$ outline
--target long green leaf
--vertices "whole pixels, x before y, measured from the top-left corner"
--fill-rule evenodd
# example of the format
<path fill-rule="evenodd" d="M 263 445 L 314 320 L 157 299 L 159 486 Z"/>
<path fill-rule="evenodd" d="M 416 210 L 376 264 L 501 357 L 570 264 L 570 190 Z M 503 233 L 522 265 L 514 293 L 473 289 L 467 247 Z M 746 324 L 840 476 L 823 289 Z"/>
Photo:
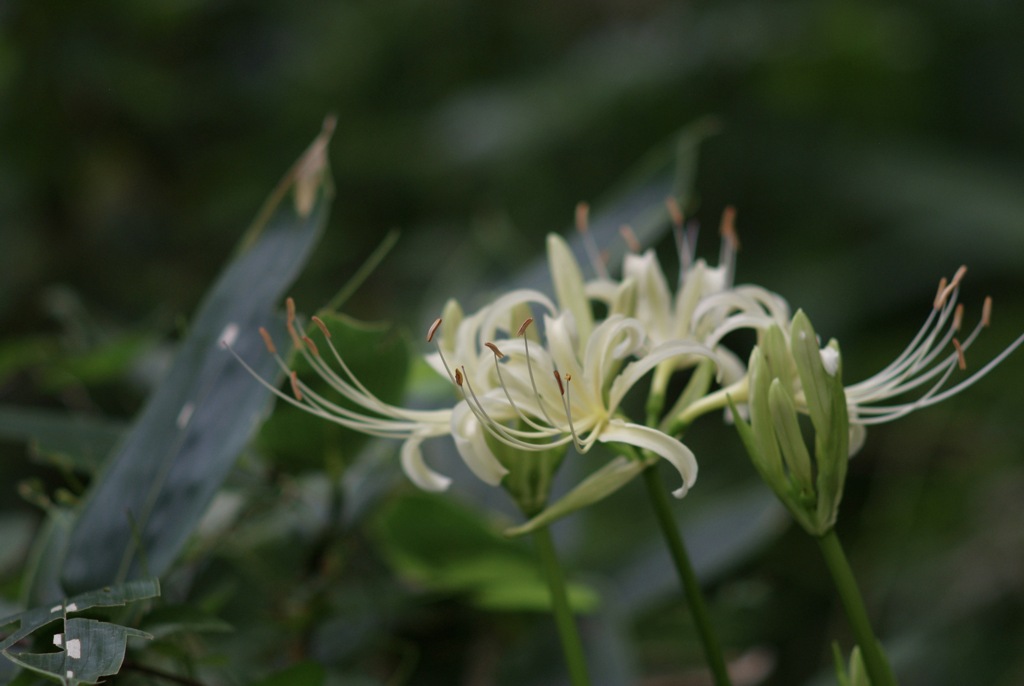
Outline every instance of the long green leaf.
<path fill-rule="evenodd" d="M 169 372 L 102 475 L 91 488 L 72 533 L 63 567 L 62 582 L 69 592 L 146 576 L 160 576 L 171 566 L 266 409 L 268 394 L 221 345 L 221 340 L 236 339 L 233 347 L 262 377 L 273 377 L 276 368 L 256 332 L 259 326 L 271 327 L 277 303 L 305 264 L 326 220 L 332 191 L 327 170 L 326 150 L 333 124 L 326 127 L 275 190 L 243 240 L 238 252 L 204 300 Z"/>

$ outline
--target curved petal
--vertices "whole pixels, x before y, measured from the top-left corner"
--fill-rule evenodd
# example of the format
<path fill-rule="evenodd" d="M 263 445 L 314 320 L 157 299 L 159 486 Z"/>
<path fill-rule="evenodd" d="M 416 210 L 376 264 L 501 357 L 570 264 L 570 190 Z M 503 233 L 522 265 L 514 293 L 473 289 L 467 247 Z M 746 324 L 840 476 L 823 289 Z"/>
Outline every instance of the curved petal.
<path fill-rule="evenodd" d="M 616 309 L 616 303 L 620 301 L 625 279 L 622 282 L 609 279 L 597 279 L 585 283 L 584 293 L 589 299 L 606 304 L 611 312 L 617 313 L 628 314 Z"/>
<path fill-rule="evenodd" d="M 476 316 L 481 317 L 478 328 L 474 333 L 472 344 L 477 347 L 495 339 L 499 330 L 508 327 L 510 338 L 522 322 L 512 322 L 512 314 L 522 305 L 538 305 L 546 315 L 557 311 L 554 303 L 545 295 L 538 291 L 530 289 L 516 289 L 501 296 L 481 310 Z"/>
<path fill-rule="evenodd" d="M 446 351 L 450 353 L 455 351 L 455 342 L 465 317 L 464 312 L 459 302 L 455 298 L 450 298 L 445 304 L 442 310 L 442 321 L 439 340 L 439 345 L 443 346 Z"/>
<path fill-rule="evenodd" d="M 548 351 L 558 371 L 578 377 L 583 376 L 577 353 L 577 340 L 572 327 L 574 320 L 571 314 L 564 312 L 555 318 L 546 317 L 544 322 Z"/>
<path fill-rule="evenodd" d="M 499 461 L 487 444 L 483 428 L 476 417 L 469 408 L 464 400 L 458 404 L 452 413 L 452 436 L 458 451 L 464 462 L 476 476 L 489 485 L 496 486 L 509 471 Z"/>
<path fill-rule="evenodd" d="M 682 283 L 677 293 L 675 301 L 674 317 L 675 321 L 673 335 L 677 338 L 692 338 L 692 320 L 695 319 L 694 313 L 702 299 L 708 295 L 704 290 L 704 271 L 707 267 L 704 259 L 697 259 L 686 272 Z"/>
<path fill-rule="evenodd" d="M 848 453 L 849 457 L 853 457 L 861 450 L 865 443 L 866 439 L 866 427 L 862 424 L 850 422 L 849 427 L 849 434 Z"/>
<path fill-rule="evenodd" d="M 562 309 L 572 313 L 581 338 L 588 338 L 593 328 L 593 317 L 590 304 L 586 297 L 584 280 L 578 263 L 569 246 L 562 237 L 556 234 L 548 234 L 547 245 L 549 267 L 558 301 Z"/>
<path fill-rule="evenodd" d="M 641 322 L 635 319 L 612 315 L 597 327 L 587 343 L 584 355 L 583 369 L 595 397 L 601 397 L 609 381 L 619 369 L 622 360 L 631 355 L 640 354 L 646 339 L 645 331 Z"/>
<path fill-rule="evenodd" d="M 607 407 L 610 412 L 614 411 L 631 388 L 648 372 L 660 363 L 675 357 L 690 355 L 705 357 L 718 364 L 718 357 L 714 351 L 702 345 L 685 341 L 677 341 L 660 344 L 643 357 L 627 365 L 615 379 L 611 385 Z"/>
<path fill-rule="evenodd" d="M 656 429 L 619 420 L 611 420 L 601 432 L 598 440 L 602 442 L 613 442 L 629 444 L 652 452 L 669 461 L 679 472 L 684 484 L 672 494 L 677 498 L 683 498 L 697 479 L 698 466 L 692 451 L 676 439 Z"/>
<path fill-rule="evenodd" d="M 635 317 L 643 322 L 650 330 L 652 337 L 659 341 L 667 340 L 672 334 L 670 330 L 672 325 L 671 312 L 671 295 L 667 281 L 653 250 L 647 250 L 641 255 L 630 254 L 623 259 L 623 277 L 636 279 L 638 290 Z"/>
<path fill-rule="evenodd" d="M 429 468 L 424 461 L 420 446 L 423 439 L 419 437 L 412 437 L 403 442 L 400 453 L 401 465 L 408 478 L 418 487 L 426 491 L 438 492 L 446 490 L 451 483 L 451 479 Z"/>

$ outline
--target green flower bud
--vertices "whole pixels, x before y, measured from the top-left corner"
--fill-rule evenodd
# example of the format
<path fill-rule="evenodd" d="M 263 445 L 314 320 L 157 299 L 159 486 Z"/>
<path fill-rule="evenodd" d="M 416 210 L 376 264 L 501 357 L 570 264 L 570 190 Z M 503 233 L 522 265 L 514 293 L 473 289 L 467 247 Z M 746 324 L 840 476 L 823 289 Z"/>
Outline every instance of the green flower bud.
<path fill-rule="evenodd" d="M 849 420 L 841 372 L 841 358 L 838 344 L 834 339 L 823 349 L 818 348 L 818 339 L 807 316 L 800 310 L 793 318 L 788 338 L 779 326 L 768 327 L 752 354 L 748 370 L 750 381 L 749 401 L 750 421 L 745 423 L 734 406 L 738 431 L 758 471 L 804 529 L 815 535 L 822 535 L 834 526 L 845 480 L 849 440 Z M 809 416 L 814 435 L 813 451 L 806 445 L 798 408 L 804 409 Z"/>

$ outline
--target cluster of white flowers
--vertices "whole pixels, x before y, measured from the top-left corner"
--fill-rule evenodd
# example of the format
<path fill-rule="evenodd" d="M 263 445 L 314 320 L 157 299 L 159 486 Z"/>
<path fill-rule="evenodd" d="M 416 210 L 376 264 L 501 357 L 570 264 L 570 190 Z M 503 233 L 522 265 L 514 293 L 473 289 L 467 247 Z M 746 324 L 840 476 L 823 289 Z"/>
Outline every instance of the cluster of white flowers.
<path fill-rule="evenodd" d="M 750 395 L 747 365 L 722 343 L 729 333 L 748 328 L 761 336 L 771 328 L 789 336 L 793 315 L 784 298 L 760 286 L 734 284 L 737 242 L 732 209 L 725 211 L 721 225 L 722 247 L 716 267 L 696 258 L 696 231 L 685 229 L 677 208 L 670 202 L 679 259 L 679 275 L 674 291 L 653 250 L 628 253 L 617 278 L 610 277 L 594 246 L 588 244 L 594 276 L 587 279 L 567 243 L 557 235 L 548 236 L 547 255 L 555 297 L 530 289 L 513 290 L 468 316 L 453 299 L 426 335 L 433 348 L 426 361 L 454 386 L 453 405 L 437 410 L 413 410 L 383 402 L 353 375 L 321 323 L 327 355 L 297 329 L 293 305 L 289 302 L 288 326 L 293 342 L 319 376 L 348 403 L 342 405 L 320 395 L 289 369 L 264 331 L 267 345 L 291 380 L 291 394 L 260 378 L 281 399 L 329 421 L 369 434 L 402 440 L 401 461 L 406 474 L 420 488 L 437 491 L 447 488 L 451 479 L 426 466 L 420 445 L 429 438 L 451 436 L 464 462 L 482 481 L 497 486 L 510 470 L 498 455 L 509 448 L 526 453 L 573 448 L 585 454 L 599 443 L 621 445 L 620 452 L 665 458 L 678 470 L 683 483 L 673 494 L 681 498 L 695 482 L 698 462 L 678 437 L 679 432 L 700 414 L 730 406 L 745 414 Z M 964 269 L 941 285 L 926 323 L 905 351 L 880 373 L 863 382 L 845 387 L 852 453 L 863 443 L 864 426 L 894 419 L 947 398 L 977 381 L 1024 342 L 1024 335 L 972 376 L 946 387 L 953 374 L 964 365 L 964 353 L 990 318 L 991 300 L 987 300 L 979 325 L 961 342 L 957 337 L 964 311 L 956 302 Z M 719 388 L 640 423 L 622 412 L 623 398 L 648 375 L 651 395 L 664 394 L 673 375 L 702 366 L 713 368 Z M 797 410 L 808 412 L 807 393 L 794 369 L 790 381 Z M 834 375 L 839 363 L 837 345 L 819 349 L 824 371 Z M 890 401 L 924 387 L 913 401 L 894 404 Z M 584 237 L 588 238 L 584 212 L 577 214 Z"/>

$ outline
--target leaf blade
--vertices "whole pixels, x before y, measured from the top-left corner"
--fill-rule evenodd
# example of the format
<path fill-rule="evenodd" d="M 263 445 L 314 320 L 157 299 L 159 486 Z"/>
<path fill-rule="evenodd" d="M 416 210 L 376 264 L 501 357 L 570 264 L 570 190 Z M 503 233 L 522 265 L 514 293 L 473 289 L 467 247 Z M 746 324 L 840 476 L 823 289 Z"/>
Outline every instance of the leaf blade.
<path fill-rule="evenodd" d="M 222 339 L 238 337 L 234 350 L 263 377 L 273 377 L 277 369 L 257 337 L 245 334 L 271 322 L 278 300 L 300 272 L 325 224 L 332 193 L 324 150 L 332 127 L 327 126 L 273 193 L 242 241 L 237 253 L 204 300 L 167 377 L 149 401 L 105 471 L 90 490 L 71 535 L 62 571 L 62 585 L 71 592 L 144 576 L 160 576 L 171 565 L 248 440 L 266 406 L 270 392 L 258 387 L 247 371 L 218 345 Z M 286 202 L 290 191 L 295 193 L 295 203 Z"/>

